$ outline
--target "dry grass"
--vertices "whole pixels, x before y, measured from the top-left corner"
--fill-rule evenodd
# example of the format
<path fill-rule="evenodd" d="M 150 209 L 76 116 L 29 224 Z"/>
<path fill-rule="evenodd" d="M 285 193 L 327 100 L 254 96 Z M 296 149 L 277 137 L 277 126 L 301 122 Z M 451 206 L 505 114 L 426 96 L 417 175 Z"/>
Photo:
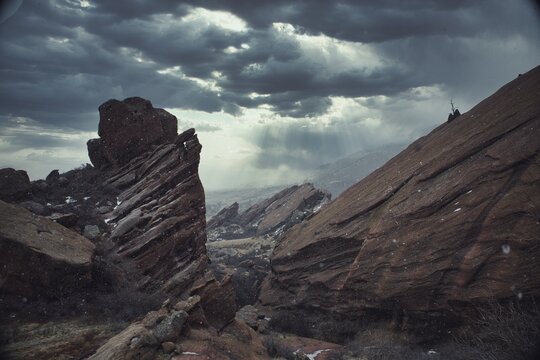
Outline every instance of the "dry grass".
<path fill-rule="evenodd" d="M 532 359 L 534 355 L 538 355 L 540 335 L 540 310 L 535 301 L 523 302 L 513 301 L 505 304 L 493 301 L 486 305 L 477 308 L 477 315 L 472 320 L 472 326 L 465 331 L 454 336 L 455 343 L 467 350 L 477 359 L 481 360 Z"/>

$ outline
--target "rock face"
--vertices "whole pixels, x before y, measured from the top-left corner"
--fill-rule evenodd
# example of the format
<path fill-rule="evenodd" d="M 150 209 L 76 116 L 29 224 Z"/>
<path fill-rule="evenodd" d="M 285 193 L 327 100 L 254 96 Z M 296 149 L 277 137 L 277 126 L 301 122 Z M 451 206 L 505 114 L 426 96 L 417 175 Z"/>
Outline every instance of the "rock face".
<path fill-rule="evenodd" d="M 161 291 L 177 295 L 188 288 L 191 282 L 200 276 L 207 264 L 205 222 L 204 191 L 198 175 L 198 169 L 201 147 L 193 130 L 189 130 L 179 135 L 176 143 L 160 145 L 151 152 L 132 159 L 129 164 L 107 174 L 104 186 L 122 189 L 117 198 L 117 204 L 112 212 L 104 215 L 106 221 L 111 227 L 109 253 L 114 253 L 133 264 L 132 280 L 138 283 L 138 287 L 148 292 Z"/>
<path fill-rule="evenodd" d="M 360 318 L 375 313 L 401 319 L 405 325 L 419 319 L 452 318 L 460 320 L 461 305 L 499 299 L 540 295 L 540 224 L 538 216 L 540 205 L 540 66 L 506 85 L 494 94 L 450 123 L 445 123 L 414 143 L 379 169 L 352 187 L 314 216 L 288 231 L 275 249 L 271 261 L 273 272 L 263 285 L 260 296 L 261 304 L 275 308 L 305 309 L 353 318 Z"/>
<path fill-rule="evenodd" d="M 120 101 L 112 99 L 104 103 L 99 107 L 100 119 L 98 131 L 99 139 L 93 139 L 88 142 L 89 157 L 94 165 L 98 168 L 109 165 L 123 165 L 135 157 L 151 150 L 154 145 L 160 145 L 174 142 L 177 136 L 177 118 L 163 109 L 154 108 L 150 101 L 137 97 L 133 97 Z"/>
<path fill-rule="evenodd" d="M 4 168 L 0 170 L 0 200 L 8 201 L 12 201 L 27 198 L 31 190 L 31 186 L 29 178 L 26 172 L 22 170 L 17 170 L 10 168 Z"/>
<path fill-rule="evenodd" d="M 252 206 L 242 213 L 238 214 L 238 204 L 235 203 L 221 211 L 208 221 L 207 230 L 210 241 L 225 239 L 237 239 L 252 236 L 259 236 L 272 233 L 277 237 L 292 226 L 320 209 L 322 205 L 330 200 L 330 193 L 314 188 L 312 184 L 307 183 L 302 185 L 296 185 L 283 190 L 272 196 Z"/>
<path fill-rule="evenodd" d="M 25 209 L 0 201 L 0 239 L 1 287 L 3 295 L 12 295 L 31 299 L 40 296 L 57 296 L 59 289 L 69 289 L 73 291 L 84 287 L 91 282 L 91 261 L 95 246 L 89 240 L 62 226 L 46 218 L 34 215 Z"/>

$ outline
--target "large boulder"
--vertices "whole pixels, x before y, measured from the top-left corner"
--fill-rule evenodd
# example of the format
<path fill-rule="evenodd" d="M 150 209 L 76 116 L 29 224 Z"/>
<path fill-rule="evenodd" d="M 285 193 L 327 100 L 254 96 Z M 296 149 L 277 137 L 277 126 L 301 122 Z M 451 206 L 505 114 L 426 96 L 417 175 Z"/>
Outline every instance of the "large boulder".
<path fill-rule="evenodd" d="M 56 297 L 61 293 L 67 294 L 68 292 L 83 288 L 91 282 L 91 268 L 94 245 L 87 239 L 59 224 L 46 218 L 34 214 L 23 208 L 0 201 L 0 238 L 1 288 L 3 294 L 29 299 L 40 297 Z"/>
<path fill-rule="evenodd" d="M 154 108 L 150 101 L 137 97 L 131 97 L 121 101 L 112 99 L 102 104 L 99 108 L 100 118 L 98 130 L 99 139 L 93 139 L 88 141 L 89 156 L 94 166 L 99 167 L 110 165 L 116 166 L 126 164 L 132 159 L 152 149 L 153 146 L 175 142 L 177 135 L 177 120 L 175 116 L 162 109 Z"/>
<path fill-rule="evenodd" d="M 12 168 L 4 168 L 0 170 L 0 200 L 9 201 L 9 202 L 24 199 L 29 197 L 31 189 L 31 184 L 28 175 L 25 171 L 21 170 L 16 170 Z"/>
<path fill-rule="evenodd" d="M 506 85 L 494 94 L 450 123 L 445 123 L 414 143 L 383 166 L 349 189 L 311 218 L 292 228 L 275 248 L 271 261 L 273 273 L 263 284 L 260 296 L 261 303 L 275 309 L 309 310 L 312 314 L 330 313 L 334 318 L 369 319 L 369 315 L 402 321 L 405 325 L 414 324 L 415 320 L 440 321 L 444 319 L 463 320 L 463 307 L 492 300 L 517 299 L 540 296 L 540 225 L 538 218 L 540 202 L 540 66 Z"/>

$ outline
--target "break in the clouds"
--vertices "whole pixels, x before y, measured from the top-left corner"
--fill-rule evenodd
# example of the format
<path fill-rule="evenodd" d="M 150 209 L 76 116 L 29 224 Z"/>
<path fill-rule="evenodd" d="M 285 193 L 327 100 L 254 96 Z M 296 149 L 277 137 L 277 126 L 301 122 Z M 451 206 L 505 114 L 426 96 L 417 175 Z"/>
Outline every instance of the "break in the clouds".
<path fill-rule="evenodd" d="M 367 150 L 391 143 L 407 143 L 445 120 L 451 98 L 463 111 L 518 74 L 536 66 L 540 57 L 540 27 L 534 2 L 494 0 L 334 1 L 245 1 L 201 0 L 195 1 L 15 0 L 2 2 L 0 9 L 0 165 L 28 169 L 32 177 L 45 176 L 49 167 L 66 169 L 87 161 L 85 142 L 97 129 L 97 106 L 110 98 L 144 97 L 178 115 L 180 128 L 197 127 L 204 147 L 201 168 L 203 180 L 208 188 L 264 185 L 301 180 L 310 169 L 358 150 Z"/>

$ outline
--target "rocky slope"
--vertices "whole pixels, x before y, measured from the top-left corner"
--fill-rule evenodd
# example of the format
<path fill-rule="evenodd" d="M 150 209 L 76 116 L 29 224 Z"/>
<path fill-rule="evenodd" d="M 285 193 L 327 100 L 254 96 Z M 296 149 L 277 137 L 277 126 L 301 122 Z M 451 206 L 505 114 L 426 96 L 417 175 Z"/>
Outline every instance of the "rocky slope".
<path fill-rule="evenodd" d="M 235 321 L 236 303 L 230 277 L 224 277 L 220 283 L 207 268 L 204 191 L 198 175 L 201 146 L 193 129 L 177 134 L 175 117 L 160 109 L 154 109 L 149 101 L 139 98 L 130 98 L 123 101 L 111 100 L 100 106 L 99 138 L 88 142 L 89 155 L 95 167 L 87 166 L 62 174 L 54 170 L 46 179 L 27 184 L 23 190 L 4 196 L 35 213 L 0 202 L 2 214 L 8 213 L 2 221 L 2 250 L 8 264 L 12 261 L 19 275 L 25 274 L 25 278 L 2 274 L 2 296 L 7 290 L 19 300 L 26 299 L 3 323 L 0 343 L 7 352 L 0 352 L 0 356 L 11 358 L 58 358 L 62 353 L 77 358 L 91 355 L 111 333 L 127 322 L 134 322 L 121 335 L 127 333 L 128 346 L 135 351 L 141 345 L 155 358 L 181 357 L 186 354 L 174 352 L 167 343 L 191 340 L 190 347 L 199 349 L 201 356 L 218 351 L 203 344 L 221 344 L 226 347 L 230 341 L 246 346 L 245 356 L 226 355 L 221 358 L 257 358 L 250 351 L 261 352 L 260 340 L 251 337 L 249 328 Z M 144 309 L 156 308 L 166 298 L 165 305 L 181 303 L 190 297 L 198 299 L 191 322 L 178 327 L 176 314 L 169 305 L 170 314 L 159 315 L 154 325 L 162 328 L 144 339 L 153 342 L 135 345 L 138 335 L 129 337 L 133 328 L 140 328 L 136 319 Z M 35 285 L 35 291 L 42 295 L 54 290 L 58 279 L 63 281 L 63 290 L 84 289 L 78 296 L 67 297 L 58 293 L 47 301 L 38 303 L 26 295 L 27 283 Z M 118 359 L 118 337 L 111 339 L 113 350 L 101 349 L 93 358 Z M 28 340 L 23 333 L 26 328 L 53 329 L 37 333 L 33 348 L 28 348 Z M 25 174 L 8 169 L 1 181 L 8 182 Z M 72 273 L 79 274 L 76 284 L 72 285 Z M 40 272 L 35 272 L 35 259 L 39 260 Z M 131 351 L 122 351 L 122 356 L 129 359 Z M 161 330 L 173 332 L 162 338 Z M 77 353 L 77 343 L 85 346 Z M 60 342 L 61 334 L 70 334 Z M 222 332 L 228 334 L 226 338 L 219 337 Z"/>
<path fill-rule="evenodd" d="M 310 183 L 295 185 L 285 189 L 253 205 L 239 214 L 239 204 L 235 203 L 223 209 L 208 221 L 207 228 L 208 237 L 210 241 L 226 239 L 238 239 L 253 236 L 260 236 L 270 234 L 277 238 L 285 231 L 320 209 L 322 205 L 330 201 L 330 195 L 325 191 L 317 189 Z"/>
<path fill-rule="evenodd" d="M 260 304 L 277 309 L 293 309 L 315 323 L 326 313 L 335 319 L 353 319 L 386 318 L 405 328 L 420 328 L 436 321 L 461 320 L 468 305 L 495 299 L 539 297 L 540 291 L 540 185 L 540 66 L 504 86 L 494 94 L 450 123 L 445 123 L 414 143 L 383 166 L 346 191 L 317 214 L 288 231 L 275 249 L 271 261 L 273 273 L 262 286 Z"/>

